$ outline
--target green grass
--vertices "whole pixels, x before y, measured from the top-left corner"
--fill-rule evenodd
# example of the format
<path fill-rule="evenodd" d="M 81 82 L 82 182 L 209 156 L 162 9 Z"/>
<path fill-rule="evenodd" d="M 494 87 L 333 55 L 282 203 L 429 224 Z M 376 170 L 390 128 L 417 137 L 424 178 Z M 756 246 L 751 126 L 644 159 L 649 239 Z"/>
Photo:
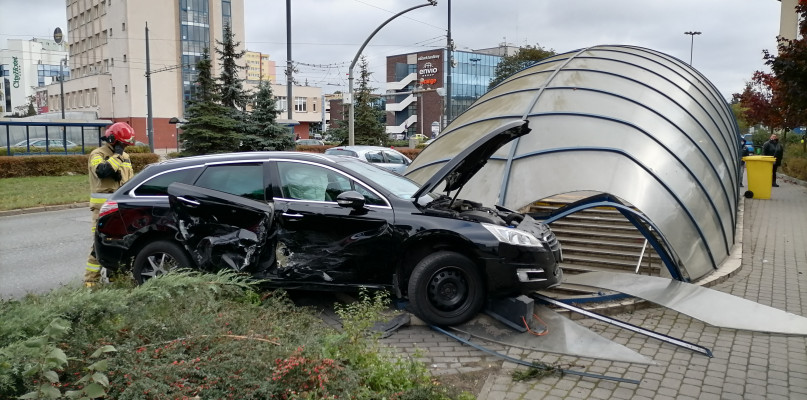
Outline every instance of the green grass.
<path fill-rule="evenodd" d="M 70 176 L 29 177 L 13 178 L 6 178 L 0 179 L 0 210 L 7 210 L 50 205 L 66 204 L 89 201 L 89 184 L 87 175 L 74 175 Z"/>

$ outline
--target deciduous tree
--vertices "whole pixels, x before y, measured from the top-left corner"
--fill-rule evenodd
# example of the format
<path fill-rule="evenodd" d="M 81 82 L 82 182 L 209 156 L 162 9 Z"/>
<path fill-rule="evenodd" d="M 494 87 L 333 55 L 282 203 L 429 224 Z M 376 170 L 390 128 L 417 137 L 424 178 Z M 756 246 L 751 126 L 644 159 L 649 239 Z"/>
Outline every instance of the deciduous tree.
<path fill-rule="evenodd" d="M 550 49 L 545 49 L 536 44 L 534 47 L 529 45 L 522 47 L 513 55 L 504 55 L 495 70 L 495 75 L 489 84 L 488 88 L 491 89 L 515 73 L 540 60 L 556 54 L 554 50 Z"/>
<path fill-rule="evenodd" d="M 778 81 L 772 74 L 756 71 L 751 81 L 747 83 L 745 88 L 742 93 L 735 93 L 733 96 L 733 101 L 739 104 L 743 111 L 742 118 L 750 125 L 762 124 L 768 127 L 772 132 L 776 129 L 780 129 L 784 128 L 787 111 L 782 99 Z"/>
<path fill-rule="evenodd" d="M 795 10 L 799 15 L 799 33 L 796 39 L 792 40 L 779 37 L 777 41 L 777 55 L 772 54 L 766 50 L 763 51 L 766 63 L 771 69 L 777 81 L 777 96 L 781 98 L 782 104 L 786 105 L 784 129 L 788 129 L 807 124 L 807 0 L 800 0 Z"/>

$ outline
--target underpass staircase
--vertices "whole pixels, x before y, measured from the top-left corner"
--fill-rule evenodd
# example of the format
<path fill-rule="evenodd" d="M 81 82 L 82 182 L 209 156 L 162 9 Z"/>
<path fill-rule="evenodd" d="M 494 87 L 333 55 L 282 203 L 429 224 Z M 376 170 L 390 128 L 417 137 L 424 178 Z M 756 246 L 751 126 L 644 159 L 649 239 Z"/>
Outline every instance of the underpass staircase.
<path fill-rule="evenodd" d="M 633 224 L 614 208 L 608 207 L 597 207 L 584 210 L 567 216 L 551 223 L 550 226 L 561 244 L 563 252 L 563 260 L 561 266 L 565 275 L 569 275 L 597 271 L 606 271 L 659 276 L 664 265 L 658 255 Z M 605 301 L 619 294 L 613 292 L 564 283 L 557 287 L 539 293 L 566 302 L 576 302 L 580 303 Z M 522 211 L 535 215 L 544 215 L 579 199 L 561 195 L 535 202 Z"/>

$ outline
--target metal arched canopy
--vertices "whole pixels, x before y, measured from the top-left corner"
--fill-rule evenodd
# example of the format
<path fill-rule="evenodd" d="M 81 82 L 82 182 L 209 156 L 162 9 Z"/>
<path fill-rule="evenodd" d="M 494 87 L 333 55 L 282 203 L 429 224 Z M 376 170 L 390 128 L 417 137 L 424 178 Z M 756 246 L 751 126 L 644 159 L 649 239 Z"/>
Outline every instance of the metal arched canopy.
<path fill-rule="evenodd" d="M 568 192 L 591 191 L 613 195 L 636 207 L 655 227 L 670 247 L 685 276 L 694 280 L 711 272 L 728 256 L 733 243 L 739 190 L 739 133 L 729 106 L 707 79 L 684 62 L 666 54 L 640 47 L 620 45 L 600 45 L 557 55 L 543 60 L 515 74 L 487 93 L 453 121 L 435 141 L 424 149 L 407 170 L 406 176 L 423 183 L 454 156 L 490 132 L 516 121 L 527 120 L 532 131 L 499 149 L 462 190 L 461 197 L 514 209 L 522 208 L 537 200 Z"/>

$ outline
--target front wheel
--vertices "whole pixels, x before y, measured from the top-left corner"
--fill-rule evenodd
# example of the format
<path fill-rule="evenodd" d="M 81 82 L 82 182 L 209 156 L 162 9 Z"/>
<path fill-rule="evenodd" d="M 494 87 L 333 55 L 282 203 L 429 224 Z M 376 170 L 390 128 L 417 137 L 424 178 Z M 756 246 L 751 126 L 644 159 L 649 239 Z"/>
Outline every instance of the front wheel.
<path fill-rule="evenodd" d="M 426 256 L 416 265 L 410 277 L 408 287 L 408 294 L 413 313 L 426 322 L 437 325 L 454 325 L 462 323 L 470 319 L 481 310 L 485 299 L 483 283 L 476 265 L 466 257 L 458 253 L 442 251 Z"/>
<path fill-rule="evenodd" d="M 187 268 L 192 266 L 191 261 L 184 251 L 178 244 L 168 241 L 157 241 L 147 245 L 136 255 L 133 267 L 133 275 L 136 282 L 140 284 L 151 278 L 177 268 Z"/>

